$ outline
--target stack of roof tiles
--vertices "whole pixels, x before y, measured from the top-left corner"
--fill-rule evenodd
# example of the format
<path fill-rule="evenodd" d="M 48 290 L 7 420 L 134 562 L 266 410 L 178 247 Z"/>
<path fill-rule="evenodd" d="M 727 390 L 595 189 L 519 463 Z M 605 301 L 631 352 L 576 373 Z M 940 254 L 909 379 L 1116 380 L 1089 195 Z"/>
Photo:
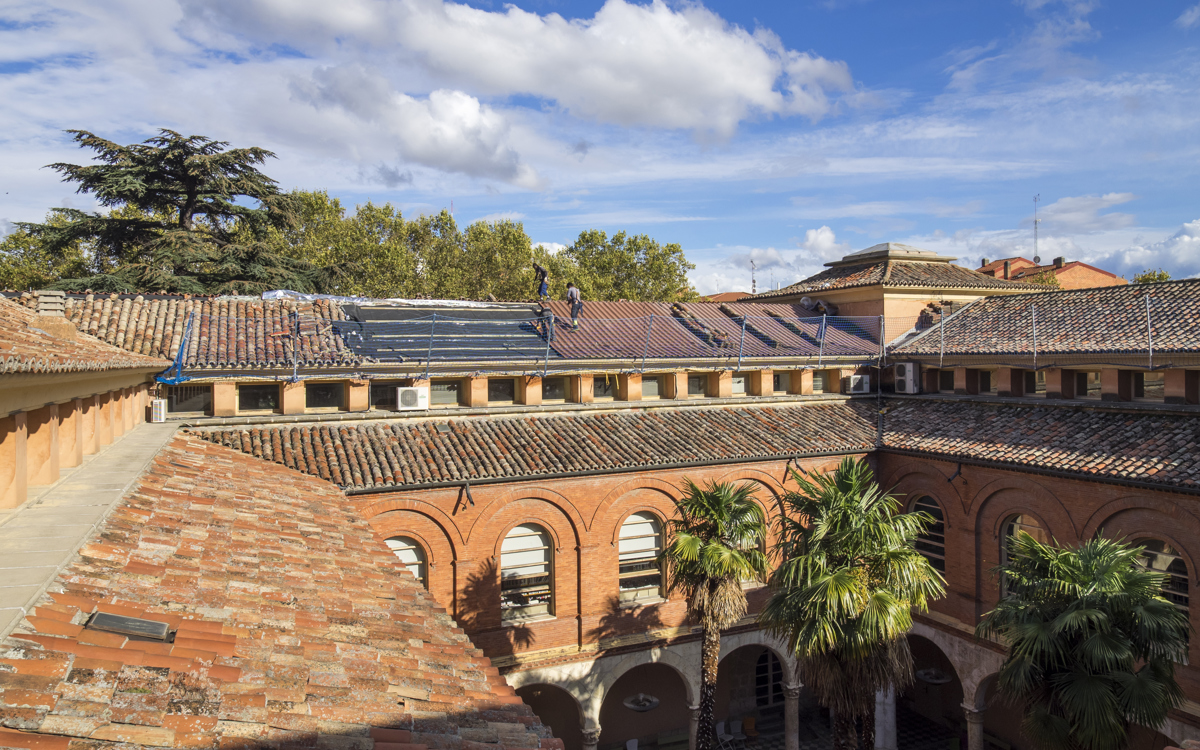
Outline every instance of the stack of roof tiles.
<path fill-rule="evenodd" d="M 998 405 L 965 401 L 912 401 L 891 405 L 885 418 L 883 440 L 884 448 L 918 452 L 946 459 L 972 459 L 1024 468 L 1035 468 L 1079 475 L 1089 479 L 1129 481 L 1159 485 L 1166 489 L 1200 490 L 1200 415 L 1172 413 L 1167 414 L 1114 411 L 1076 406 Z"/>
<path fill-rule="evenodd" d="M 177 437 L 155 460 L 148 473 L 51 587 L 51 592 L 0 647 L 0 747 L 45 750 L 94 750 L 140 747 L 187 748 L 319 748 L 339 750 L 562 748 L 453 622 L 360 519 L 342 509 L 345 497 L 329 484 L 194 438 Z M 175 641 L 140 640 L 86 626 L 95 611 L 168 623 Z"/>
<path fill-rule="evenodd" d="M 1148 352 L 1152 342 L 1155 353 L 1200 351 L 1200 280 L 1179 281 L 987 298 L 977 300 L 945 320 L 944 331 L 935 328 L 893 350 L 896 356 L 949 354 L 974 355 L 1033 354 L 1055 354 Z"/>
<path fill-rule="evenodd" d="M 362 358 L 350 350 L 334 326 L 347 318 L 339 305 L 323 300 L 308 302 L 230 297 L 192 297 L 183 295 L 75 294 L 65 297 L 65 316 L 81 331 L 130 352 L 175 360 L 187 334 L 182 366 L 188 370 L 219 369 L 289 369 L 295 366 L 346 365 L 358 363 Z M 24 293 L 13 299 L 36 310 L 37 302 L 35 293 Z M 300 338 L 294 353 L 292 343 L 297 332 Z"/>
<path fill-rule="evenodd" d="M 89 336 L 80 336 L 72 340 L 61 338 L 39 329 L 39 315 L 7 300 L 0 299 L 0 374 L 77 372 L 166 367 L 170 363 L 160 358 L 135 354 L 112 346 Z"/>
<path fill-rule="evenodd" d="M 822 291 L 867 286 L 985 290 L 1003 289 L 1010 290 L 1028 289 L 1035 290 L 1046 288 L 1035 284 L 1013 282 L 995 278 L 946 262 L 914 262 L 888 260 L 849 265 L 839 265 L 825 270 L 800 282 L 781 289 L 764 292 L 745 299 L 758 300 L 801 294 L 819 295 Z"/>
<path fill-rule="evenodd" d="M 874 404 L 844 403 L 775 407 L 675 409 L 650 412 L 634 411 L 589 415 L 473 419 L 328 426 L 270 426 L 200 431 L 204 438 L 318 477 L 345 488 L 380 487 L 486 479 L 501 479 L 626 469 L 637 470 L 672 465 L 870 451 L 876 446 L 877 424 Z"/>

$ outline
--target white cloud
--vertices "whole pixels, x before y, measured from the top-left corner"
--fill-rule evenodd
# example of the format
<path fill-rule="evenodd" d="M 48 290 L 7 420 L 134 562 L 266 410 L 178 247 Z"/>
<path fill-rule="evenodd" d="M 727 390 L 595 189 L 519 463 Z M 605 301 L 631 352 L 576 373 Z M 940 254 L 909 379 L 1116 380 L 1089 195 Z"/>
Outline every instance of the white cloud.
<path fill-rule="evenodd" d="M 553 255 L 565 249 L 568 245 L 562 243 L 552 242 L 536 242 L 538 243 L 533 243 L 535 247 L 539 246 L 544 248 L 548 252 Z"/>
<path fill-rule="evenodd" d="M 810 229 L 805 232 L 805 238 L 800 246 L 816 259 L 824 261 L 831 261 L 839 259 L 851 251 L 849 243 L 838 243 L 834 232 L 827 226 L 823 225 L 817 229 Z"/>
<path fill-rule="evenodd" d="M 479 217 L 470 223 L 481 222 L 491 222 L 506 221 L 519 222 L 525 218 L 525 214 L 520 212 L 510 211 L 492 213 Z"/>
<path fill-rule="evenodd" d="M 772 247 L 764 248 L 750 248 L 744 252 L 739 252 L 728 256 L 728 262 L 731 266 L 744 270 L 756 270 L 760 272 L 778 268 L 785 269 L 790 266 L 778 250 Z"/>
<path fill-rule="evenodd" d="M 1149 269 L 1165 269 L 1175 278 L 1188 278 L 1200 276 L 1200 219 L 1185 224 L 1171 236 L 1156 242 L 1132 245 L 1097 260 L 1105 269 L 1132 278 L 1134 274 Z"/>
<path fill-rule="evenodd" d="M 1072 234 L 1085 234 L 1106 231 L 1131 226 L 1136 222 L 1132 214 L 1115 212 L 1101 214 L 1102 210 L 1134 200 L 1137 197 L 1130 193 L 1109 193 L 1102 195 L 1094 195 L 1062 198 L 1047 206 L 1038 213 L 1043 227 L 1049 233 Z"/>
<path fill-rule="evenodd" d="M 425 78 L 485 96 L 530 95 L 550 100 L 577 117 L 598 122 L 692 130 L 728 138 L 745 119 L 774 115 L 802 115 L 816 120 L 831 111 L 830 93 L 853 91 L 853 82 L 846 64 L 786 48 L 775 33 L 762 29 L 751 32 L 730 23 L 698 3 L 672 6 L 660 0 L 645 5 L 609 0 L 589 19 L 567 20 L 557 14 L 540 15 L 509 5 L 500 13 L 440 0 L 350 0 L 332 5 L 322 0 L 181 0 L 190 16 L 208 22 L 215 43 L 246 35 L 242 48 L 252 43 L 285 43 L 319 57 L 359 49 L 358 55 L 418 67 Z"/>
<path fill-rule="evenodd" d="M 1187 9 L 1175 20 L 1174 24 L 1181 29 L 1190 29 L 1200 25 L 1200 3 Z"/>

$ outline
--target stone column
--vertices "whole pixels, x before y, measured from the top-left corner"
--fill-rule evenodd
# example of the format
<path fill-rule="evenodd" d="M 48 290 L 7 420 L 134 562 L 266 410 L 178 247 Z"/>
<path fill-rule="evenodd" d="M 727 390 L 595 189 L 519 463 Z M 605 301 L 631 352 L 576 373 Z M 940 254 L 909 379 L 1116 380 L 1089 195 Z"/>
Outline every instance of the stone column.
<path fill-rule="evenodd" d="M 802 686 L 798 684 L 785 685 L 784 691 L 785 695 L 784 713 L 785 717 L 785 750 L 799 750 L 799 698 Z"/>
<path fill-rule="evenodd" d="M 977 395 L 979 392 L 979 371 L 976 369 L 961 367 L 954 368 L 954 392 L 958 395 Z"/>
<path fill-rule="evenodd" d="M 622 401 L 642 401 L 642 375 L 638 373 L 631 373 L 618 375 L 617 398 Z"/>
<path fill-rule="evenodd" d="M 0 509 L 16 508 L 26 501 L 28 481 L 27 434 L 27 417 L 25 412 L 19 412 L 8 417 L 0 418 Z"/>
<path fill-rule="evenodd" d="M 700 711 L 700 705 L 688 706 L 689 714 L 689 750 L 695 750 L 697 746 L 698 730 Z"/>
<path fill-rule="evenodd" d="M 58 430 L 59 412 L 57 404 L 51 404 L 27 413 L 27 441 L 28 485 L 50 485 L 59 479 L 59 439 Z"/>
<path fill-rule="evenodd" d="M 962 705 L 967 723 L 967 731 L 968 737 L 967 750 L 985 750 L 984 731 L 984 711 L 967 704 Z"/>
<path fill-rule="evenodd" d="M 774 394 L 774 382 L 772 370 L 761 370 L 749 372 L 748 394 L 755 396 L 770 396 Z"/>
<path fill-rule="evenodd" d="M 597 750 L 601 732 L 599 725 L 583 730 L 583 750 Z"/>
<path fill-rule="evenodd" d="M 792 371 L 789 381 L 788 393 L 794 395 L 813 395 L 813 389 L 814 371 L 809 369 Z"/>
<path fill-rule="evenodd" d="M 707 396 L 715 398 L 728 398 L 732 396 L 732 382 L 733 372 L 725 370 L 708 373 Z"/>
<path fill-rule="evenodd" d="M 463 379 L 460 394 L 460 403 L 465 406 L 472 407 L 486 407 L 488 404 L 488 379 L 485 377 L 469 377 Z"/>
<path fill-rule="evenodd" d="M 370 381 L 363 379 L 349 381 L 346 385 L 346 393 L 345 398 L 346 406 L 346 410 L 352 412 L 362 412 L 370 410 Z"/>
<path fill-rule="evenodd" d="M 875 720 L 875 750 L 898 750 L 896 724 L 896 715 L 895 690 L 893 686 L 885 690 L 878 691 L 876 697 Z"/>
<path fill-rule="evenodd" d="M 1113 368 L 1106 368 L 1101 371 L 1101 400 L 1126 402 L 1132 400 L 1132 372 Z"/>
<path fill-rule="evenodd" d="M 99 408 L 98 395 L 78 400 L 81 404 L 82 442 L 82 451 L 84 455 L 92 455 L 98 451 L 98 439 L 97 435 L 99 414 Z"/>
<path fill-rule="evenodd" d="M 59 427 L 59 453 L 60 467 L 73 467 L 81 464 L 83 453 L 82 437 L 83 433 L 82 426 L 82 399 L 76 399 L 59 405 L 60 422 Z"/>
<path fill-rule="evenodd" d="M 212 403 L 213 415 L 218 417 L 233 416 L 237 414 L 237 386 L 235 381 L 220 381 L 213 384 L 212 389 Z"/>
<path fill-rule="evenodd" d="M 517 378 L 516 393 L 517 402 L 524 405 L 540 405 L 542 402 L 542 395 L 543 381 L 541 376 L 529 375 Z"/>
<path fill-rule="evenodd" d="M 282 413 L 286 415 L 293 415 L 306 413 L 306 390 L 304 381 L 292 382 L 284 381 L 281 386 L 281 401 Z"/>

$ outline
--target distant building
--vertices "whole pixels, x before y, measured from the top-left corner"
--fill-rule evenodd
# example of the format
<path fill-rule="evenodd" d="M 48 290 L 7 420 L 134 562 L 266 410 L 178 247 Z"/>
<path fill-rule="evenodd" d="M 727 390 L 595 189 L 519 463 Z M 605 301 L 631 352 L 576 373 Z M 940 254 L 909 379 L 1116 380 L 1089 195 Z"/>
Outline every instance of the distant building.
<path fill-rule="evenodd" d="M 1081 289 L 1125 285 L 1128 281 L 1109 272 L 1079 261 L 1067 262 L 1061 255 L 1048 265 L 1039 265 L 1023 257 L 1006 258 L 990 262 L 984 257 L 982 266 L 977 272 L 995 278 L 1019 282 L 1028 281 L 1045 272 L 1053 273 L 1058 280 L 1060 289 Z"/>
<path fill-rule="evenodd" d="M 735 302 L 745 297 L 749 296 L 749 293 L 743 292 L 725 292 L 706 296 L 701 298 L 703 301 L 720 303 Z"/>

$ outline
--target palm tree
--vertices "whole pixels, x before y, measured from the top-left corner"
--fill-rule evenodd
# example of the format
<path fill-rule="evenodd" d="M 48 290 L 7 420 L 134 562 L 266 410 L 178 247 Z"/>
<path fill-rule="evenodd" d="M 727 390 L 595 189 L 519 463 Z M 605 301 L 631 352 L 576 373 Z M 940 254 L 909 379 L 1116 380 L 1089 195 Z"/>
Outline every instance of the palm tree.
<path fill-rule="evenodd" d="M 1001 694 L 1024 709 L 1023 731 L 1040 749 L 1111 750 L 1125 747 L 1130 722 L 1153 728 L 1163 723 L 1170 709 L 1183 703 L 1183 692 L 1174 679 L 1174 664 L 1186 656 L 1190 627 L 1187 614 L 1161 596 L 1166 574 L 1150 571 L 1139 562 L 1143 549 L 1104 538 L 1091 539 L 1073 550 L 1042 543 L 1023 532 L 1010 540 L 1008 561 L 994 569 L 1003 577 L 1005 594 L 994 610 L 984 616 L 976 631 L 980 637 L 998 638 L 1009 647 L 996 684 Z"/>
<path fill-rule="evenodd" d="M 721 631 L 730 627 L 746 614 L 747 602 L 741 585 L 746 580 L 766 580 L 767 560 L 760 547 L 765 538 L 766 522 L 763 511 L 753 500 L 753 486 L 748 483 L 737 486 L 727 483 L 708 483 L 703 489 L 685 478 L 686 495 L 677 502 L 677 516 L 666 524 L 671 539 L 662 554 L 668 570 L 669 591 L 681 591 L 687 600 L 688 616 L 702 628 L 701 674 L 702 680 L 697 742 L 697 750 L 713 750 L 716 745 L 714 707 L 720 648 Z"/>
<path fill-rule="evenodd" d="M 945 587 L 942 577 L 914 547 L 914 539 L 934 520 L 925 513 L 898 514 L 899 500 L 879 488 L 867 463 L 846 457 L 833 474 L 790 472 L 799 489 L 783 497 L 784 512 L 778 520 L 780 565 L 771 576 L 772 595 L 761 614 L 760 622 L 786 643 L 796 657 L 804 680 L 820 703 L 834 712 L 834 750 L 852 750 L 858 747 L 857 720 L 862 720 L 864 747 L 874 747 L 874 715 L 876 691 L 890 687 L 902 689 L 913 680 L 912 658 L 905 635 L 912 625 L 911 611 L 926 611 L 929 600 L 942 596 Z"/>

